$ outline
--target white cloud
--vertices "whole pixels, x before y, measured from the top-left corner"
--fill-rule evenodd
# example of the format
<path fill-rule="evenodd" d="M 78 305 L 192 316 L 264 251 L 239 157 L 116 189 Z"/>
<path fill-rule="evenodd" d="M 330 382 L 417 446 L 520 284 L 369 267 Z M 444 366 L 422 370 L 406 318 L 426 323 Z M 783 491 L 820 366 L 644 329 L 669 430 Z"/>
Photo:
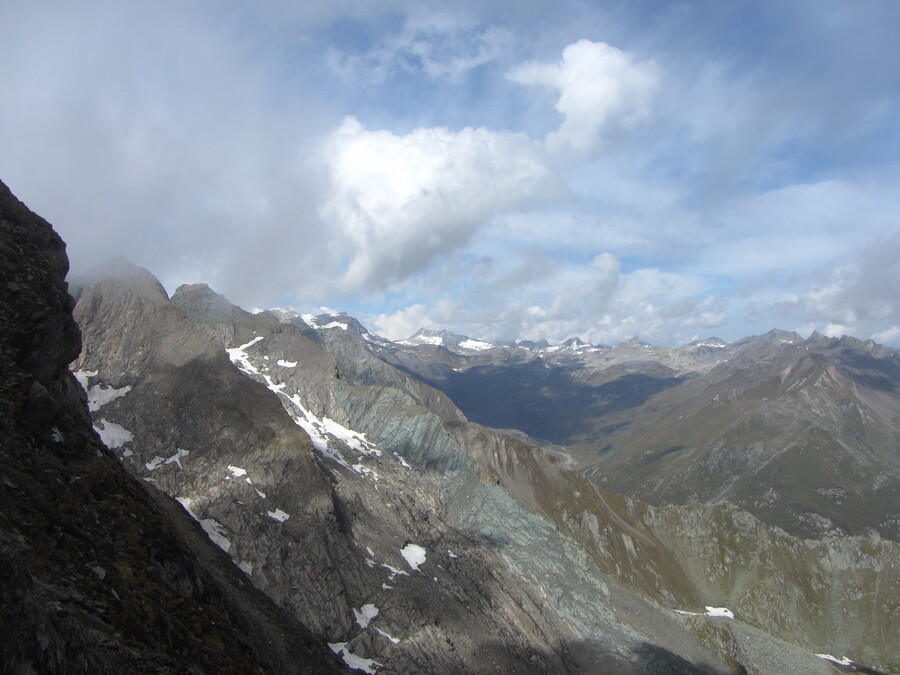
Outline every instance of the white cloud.
<path fill-rule="evenodd" d="M 434 325 L 428 308 L 421 304 L 415 304 L 389 315 L 381 314 L 372 319 L 375 333 L 392 340 L 398 340 L 410 337 L 421 328 Z"/>
<path fill-rule="evenodd" d="M 260 296 L 274 287 L 288 287 L 317 258 L 299 243 L 319 239 L 320 226 L 308 206 L 315 193 L 316 176 L 298 156 L 318 127 L 318 104 L 311 100 L 299 105 L 296 92 L 278 94 L 279 106 L 271 104 L 278 86 L 262 58 L 223 16 L 228 10 L 215 3 L 114 3 L 85 1 L 71 6 L 67 3 L 21 5 L 0 27 L 0 88 L 6 93 L 0 103 L 0 173 L 20 198 L 54 225 L 66 241 L 73 268 L 80 272 L 118 253 L 164 277 L 168 286 L 187 281 L 207 281 L 239 303 L 260 304 Z"/>
<path fill-rule="evenodd" d="M 537 282 L 525 275 L 511 274 L 519 269 L 522 259 L 515 255 L 497 262 L 479 278 L 466 285 L 445 288 L 438 302 L 416 304 L 391 314 L 383 314 L 371 319 L 381 333 L 389 337 L 406 337 L 420 327 L 446 327 L 479 339 L 546 339 L 553 344 L 574 336 L 599 344 L 615 344 L 636 336 L 660 344 L 682 343 L 698 336 L 710 336 L 726 320 L 726 303 L 720 298 L 700 293 L 706 289 L 704 281 L 689 274 L 677 274 L 646 267 L 623 273 L 619 259 L 609 253 L 601 253 L 585 265 L 561 262 L 549 274 L 543 269 Z M 509 284 L 512 277 L 518 280 L 517 284 Z"/>
<path fill-rule="evenodd" d="M 560 95 L 555 108 L 564 117 L 561 126 L 546 137 L 547 147 L 553 152 L 584 157 L 596 150 L 615 130 L 628 128 L 645 119 L 649 113 L 649 99 L 661 79 L 659 69 L 653 62 L 638 63 L 628 54 L 607 44 L 583 39 L 564 48 L 561 61 L 555 64 L 533 62 L 518 67 L 508 74 L 509 79 L 522 84 L 546 86 L 557 90 Z"/>
<path fill-rule="evenodd" d="M 840 265 L 821 269 L 810 275 L 804 275 L 798 283 L 800 290 L 771 305 L 772 314 L 778 316 L 798 316 L 808 324 L 816 327 L 828 336 L 851 335 L 896 344 L 894 328 L 900 321 L 900 301 L 895 290 L 900 286 L 900 231 L 896 231 L 892 236 L 879 240 L 863 249 L 858 255 Z"/>
<path fill-rule="evenodd" d="M 455 132 L 445 128 L 420 128 L 403 135 L 365 129 L 354 117 L 348 117 L 327 141 L 322 155 L 331 175 L 331 189 L 321 215 L 335 228 L 335 234 L 349 259 L 341 280 L 344 291 L 383 290 L 390 284 L 425 269 L 436 257 L 463 246 L 477 229 L 495 215 L 520 208 L 550 194 L 551 176 L 527 138 L 518 134 L 495 132 L 482 128 L 465 128 Z"/>
<path fill-rule="evenodd" d="M 895 347 L 895 348 L 900 347 L 900 326 L 894 325 L 886 329 L 873 333 L 871 337 L 877 342 Z"/>

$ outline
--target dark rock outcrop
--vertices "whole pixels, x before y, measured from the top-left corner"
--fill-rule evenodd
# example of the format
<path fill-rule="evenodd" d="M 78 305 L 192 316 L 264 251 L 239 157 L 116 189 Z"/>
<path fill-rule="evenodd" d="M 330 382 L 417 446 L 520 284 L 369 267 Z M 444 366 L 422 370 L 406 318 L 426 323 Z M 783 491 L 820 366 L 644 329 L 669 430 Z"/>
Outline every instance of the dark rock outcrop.
<path fill-rule="evenodd" d="M 332 672 L 337 668 L 333 655 L 306 628 L 251 586 L 174 501 L 127 474 L 93 431 L 83 392 L 66 366 L 79 355 L 80 340 L 65 279 L 68 266 L 63 243 L 48 223 L 30 211 L 0 184 L 0 457 L 0 671 L 37 673 Z"/>

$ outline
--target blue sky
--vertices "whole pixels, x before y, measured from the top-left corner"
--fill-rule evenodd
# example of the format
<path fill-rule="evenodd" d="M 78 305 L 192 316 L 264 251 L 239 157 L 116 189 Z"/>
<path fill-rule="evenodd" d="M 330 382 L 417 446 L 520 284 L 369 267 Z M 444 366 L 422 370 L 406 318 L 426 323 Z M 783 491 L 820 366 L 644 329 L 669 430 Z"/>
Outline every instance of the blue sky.
<path fill-rule="evenodd" d="M 346 310 L 388 338 L 404 338 L 420 327 L 447 328 L 478 338 L 563 340 L 573 336 L 605 345 L 632 338 L 672 345 L 712 335 L 731 340 L 777 328 L 860 336 L 900 346 L 900 60 L 900 5 L 895 2 L 405 2 L 400 0 L 329 2 L 0 2 L 0 179 L 62 233 L 76 273 L 119 253 L 150 270 L 172 291 L 181 283 L 204 281 L 244 307 L 292 306 L 300 311 Z"/>

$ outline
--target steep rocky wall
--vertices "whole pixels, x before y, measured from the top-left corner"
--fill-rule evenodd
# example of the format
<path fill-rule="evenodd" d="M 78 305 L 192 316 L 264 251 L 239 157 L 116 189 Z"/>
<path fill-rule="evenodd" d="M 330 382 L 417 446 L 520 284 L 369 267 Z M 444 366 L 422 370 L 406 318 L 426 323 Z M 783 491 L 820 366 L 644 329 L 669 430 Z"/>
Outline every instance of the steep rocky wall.
<path fill-rule="evenodd" d="M 244 581 L 179 508 L 166 497 L 150 495 L 139 482 L 126 474 L 93 431 L 82 391 L 66 367 L 78 354 L 81 340 L 71 312 L 73 304 L 64 280 L 68 266 L 63 243 L 45 220 L 30 212 L 0 183 L 0 435 L 0 669 L 4 672 L 103 673 L 140 672 L 334 672 L 334 657 L 302 627 Z"/>

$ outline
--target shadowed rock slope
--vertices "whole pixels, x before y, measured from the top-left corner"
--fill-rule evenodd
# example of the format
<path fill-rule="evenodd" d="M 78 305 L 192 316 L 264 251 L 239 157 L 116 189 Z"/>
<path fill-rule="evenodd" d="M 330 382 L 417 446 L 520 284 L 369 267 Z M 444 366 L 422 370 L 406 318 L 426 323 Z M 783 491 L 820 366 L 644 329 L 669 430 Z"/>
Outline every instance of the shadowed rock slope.
<path fill-rule="evenodd" d="M 728 504 L 657 508 L 590 485 L 584 476 L 574 474 L 564 452 L 547 452 L 527 442 L 521 435 L 505 435 L 473 425 L 454 425 L 452 431 L 482 467 L 482 478 L 502 484 L 581 545 L 597 564 L 631 586 L 671 604 L 674 598 L 692 597 L 734 609 L 743 620 L 711 630 L 696 624 L 707 619 L 689 619 L 696 634 L 719 645 L 721 652 L 764 672 L 779 672 L 773 658 L 779 651 L 766 652 L 752 629 L 760 629 L 818 653 L 840 652 L 857 661 L 892 672 L 900 669 L 900 655 L 894 637 L 900 627 L 900 547 L 870 527 L 865 537 L 846 537 L 831 528 L 825 540 L 803 540 Z M 774 369 L 783 371 L 797 361 L 797 352 L 823 351 L 826 358 L 841 358 L 849 375 L 889 390 L 883 378 L 891 377 L 893 351 L 850 339 L 827 341 L 827 345 L 804 344 L 795 334 L 777 331 L 728 346 L 720 341 L 705 341 L 681 350 L 658 349 L 634 343 L 588 352 L 581 356 L 583 369 L 569 374 L 596 382 L 612 382 L 635 362 L 646 371 L 648 354 L 670 366 L 703 368 L 710 376 L 690 375 L 683 385 L 658 393 L 636 409 L 647 415 L 647 433 L 653 432 L 653 414 L 667 409 L 653 401 L 691 402 L 685 391 L 695 383 L 706 387 L 724 377 L 746 389 L 756 388 Z M 428 350 L 438 353 L 437 368 L 446 358 L 463 370 L 467 361 L 501 361 L 508 350 L 491 349 L 474 356 L 459 355 L 441 347 L 394 344 L 337 327 L 318 329 L 324 343 L 352 339 L 376 355 L 404 353 L 408 359 L 426 360 Z M 804 394 L 793 402 L 798 420 L 841 420 L 831 408 L 807 405 L 812 397 Z M 892 443 L 872 417 L 876 429 L 868 430 L 867 442 L 877 446 L 873 455 L 889 465 Z M 815 370 L 788 381 L 785 388 L 794 391 L 817 383 Z M 734 477 L 726 471 L 708 478 L 711 489 L 726 489 Z M 801 486 L 808 477 L 794 467 L 783 479 Z M 844 459 L 858 462 L 863 472 L 873 468 L 864 455 L 846 455 Z M 725 421 L 739 419 L 741 408 L 736 402 Z M 637 417 L 625 417 L 638 438 L 640 428 Z M 572 365 L 572 354 L 551 357 L 557 366 L 565 359 Z M 338 322 L 320 318 L 313 323 L 328 326 Z M 860 348 L 870 353 L 870 358 L 859 358 Z M 583 364 L 593 358 L 593 373 Z M 769 488 L 745 481 L 758 491 Z M 671 486 L 685 483 L 669 478 Z M 528 353 L 510 358 L 533 358 Z M 678 418 L 670 412 L 661 419 Z"/>
<path fill-rule="evenodd" d="M 29 211 L 0 183 L 0 361 L 0 671 L 14 673 L 336 672 L 336 661 L 323 643 L 249 583 L 172 500 L 129 476 L 92 430 L 83 392 L 66 367 L 80 352 L 80 335 L 71 313 L 73 303 L 64 281 L 68 266 L 64 245 L 47 222 Z"/>
<path fill-rule="evenodd" d="M 747 583 L 754 560 L 734 522 L 714 519 L 706 529 L 700 512 L 672 513 L 597 488 L 571 468 L 569 461 L 523 440 L 462 421 L 443 398 L 386 364 L 373 361 L 377 352 L 348 331 L 333 327 L 309 340 L 310 328 L 271 315 L 249 315 L 203 285 L 181 287 L 170 299 L 149 274 L 136 268 L 113 269 L 80 285 L 76 314 L 85 334 L 85 353 L 73 367 L 86 386 L 96 425 L 128 469 L 181 501 L 253 584 L 326 637 L 347 662 L 378 672 L 835 672 L 813 653 L 836 645 L 861 662 L 882 666 L 896 656 L 883 639 L 860 645 L 860 632 L 840 643 L 836 607 L 874 580 L 886 589 L 895 588 L 897 571 L 885 563 L 898 555 L 888 541 L 848 565 L 880 572 L 844 577 L 839 592 L 829 593 L 833 570 L 819 571 L 820 601 L 832 604 L 819 623 L 808 623 L 792 601 L 778 605 L 786 614 L 773 618 L 762 611 L 763 594 Z M 774 533 L 742 511 L 739 525 L 765 543 L 796 551 L 800 540 Z M 789 555 L 758 578 L 761 585 L 778 589 L 806 583 L 805 569 L 793 580 L 783 570 L 795 560 Z M 852 608 L 849 615 L 881 636 L 898 624 L 893 610 L 865 619 Z M 704 615 L 703 605 L 720 606 L 740 602 L 735 619 Z M 693 552 L 690 537 L 717 542 Z M 833 557 L 835 549 L 824 543 L 820 557 Z"/>
<path fill-rule="evenodd" d="M 447 413 L 445 400 L 416 383 L 411 392 L 383 384 L 355 384 L 344 375 L 351 369 L 303 335 L 298 327 L 234 308 L 205 286 L 181 287 L 170 301 L 148 272 L 117 269 L 78 288 L 76 314 L 84 332 L 86 349 L 74 369 L 86 386 L 98 428 L 129 469 L 181 501 L 254 584 L 328 639 L 348 662 L 386 672 L 654 672 L 678 662 L 686 673 L 726 670 L 729 663 L 701 645 L 674 612 L 666 612 L 602 570 L 552 524 L 491 479 L 478 480 L 484 469 L 454 434 L 460 415 Z M 630 617 L 642 611 L 657 618 L 640 629 L 633 626 Z M 405 381 L 397 372 L 385 374 L 392 383 Z M 621 609 L 611 602 L 610 595 L 625 600 Z M 442 416 L 419 404 L 430 401 Z"/>

